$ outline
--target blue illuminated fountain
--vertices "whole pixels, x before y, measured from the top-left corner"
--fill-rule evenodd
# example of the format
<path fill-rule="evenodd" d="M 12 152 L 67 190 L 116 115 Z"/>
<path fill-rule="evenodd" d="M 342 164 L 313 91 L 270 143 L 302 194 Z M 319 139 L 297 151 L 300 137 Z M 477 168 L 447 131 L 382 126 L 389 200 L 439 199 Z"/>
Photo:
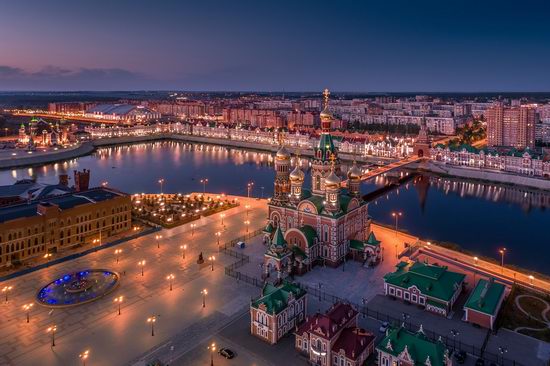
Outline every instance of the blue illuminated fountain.
<path fill-rule="evenodd" d="M 100 269 L 90 269 L 82 271 L 66 274 L 50 283 L 44 287 L 38 292 L 36 297 L 39 304 L 49 307 L 68 307 L 87 303 L 103 297 L 113 291 L 119 285 L 119 275 L 111 271 Z"/>

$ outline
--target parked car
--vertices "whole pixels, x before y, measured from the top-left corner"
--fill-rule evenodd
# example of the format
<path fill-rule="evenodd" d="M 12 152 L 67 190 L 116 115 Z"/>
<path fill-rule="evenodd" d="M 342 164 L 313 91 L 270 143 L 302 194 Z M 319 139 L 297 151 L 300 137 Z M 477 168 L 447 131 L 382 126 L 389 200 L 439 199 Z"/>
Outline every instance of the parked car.
<path fill-rule="evenodd" d="M 389 326 L 389 323 L 387 322 L 383 322 L 380 327 L 379 330 L 380 333 L 385 333 Z"/>
<path fill-rule="evenodd" d="M 457 351 L 454 355 L 454 357 L 458 364 L 464 364 L 466 360 L 467 356 L 466 352 L 464 351 Z"/>
<path fill-rule="evenodd" d="M 227 359 L 233 359 L 236 355 L 233 351 L 227 348 L 221 348 L 218 352 L 221 356 Z"/>
<path fill-rule="evenodd" d="M 241 241 L 238 241 L 240 242 L 236 242 L 238 243 L 236 244 L 238 248 L 243 249 L 247 246 L 246 245 L 245 242 Z"/>

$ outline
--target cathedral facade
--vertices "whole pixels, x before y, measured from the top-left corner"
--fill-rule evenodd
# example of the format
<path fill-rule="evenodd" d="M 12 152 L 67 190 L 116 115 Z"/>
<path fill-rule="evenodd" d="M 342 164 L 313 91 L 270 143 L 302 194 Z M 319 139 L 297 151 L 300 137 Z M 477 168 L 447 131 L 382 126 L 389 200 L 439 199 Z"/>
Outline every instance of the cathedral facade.
<path fill-rule="evenodd" d="M 330 133 L 333 117 L 328 109 L 328 90 L 324 90 L 324 108 L 320 115 L 322 132 L 319 143 L 314 149 L 314 156 L 311 161 L 311 187 L 304 187 L 305 175 L 300 166 L 299 160 L 293 170 L 291 164 L 291 155 L 283 145 L 275 156 L 275 171 L 274 194 L 268 205 L 268 222 L 264 232 L 264 241 L 267 247 L 264 259 L 264 276 L 275 270 L 279 279 L 288 274 L 302 274 L 316 264 L 327 265 L 335 267 L 345 262 L 348 258 L 363 261 L 378 261 L 380 257 L 380 243 L 371 231 L 367 203 L 361 198 L 360 187 L 362 172 L 355 162 L 347 173 L 347 190 L 342 187 L 343 182 L 337 148 Z"/>

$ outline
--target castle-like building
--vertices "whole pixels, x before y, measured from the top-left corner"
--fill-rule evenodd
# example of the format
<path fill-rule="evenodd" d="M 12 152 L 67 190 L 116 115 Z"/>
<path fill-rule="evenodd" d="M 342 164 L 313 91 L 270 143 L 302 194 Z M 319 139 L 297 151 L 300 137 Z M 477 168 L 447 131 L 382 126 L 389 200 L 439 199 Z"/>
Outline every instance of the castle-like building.
<path fill-rule="evenodd" d="M 314 149 L 314 156 L 311 162 L 311 188 L 304 188 L 305 175 L 298 160 L 293 170 L 291 166 L 291 155 L 283 145 L 275 156 L 275 170 L 274 195 L 268 205 L 268 223 L 264 231 L 264 241 L 267 247 L 264 259 L 264 275 L 267 276 L 273 270 L 277 271 L 277 276 L 281 278 L 288 274 L 301 274 L 307 271 L 315 264 L 337 266 L 350 258 L 362 261 L 378 261 L 380 257 L 380 243 L 371 231 L 367 203 L 361 198 L 360 187 L 362 172 L 355 162 L 347 173 L 347 189 L 342 189 L 341 163 L 332 137 L 330 133 L 333 117 L 328 108 L 329 100 L 329 91 L 324 91 L 324 108 L 320 115 L 322 131 L 319 143 Z"/>
<path fill-rule="evenodd" d="M 47 122 L 42 119 L 38 119 L 33 117 L 26 127 L 24 123 L 21 124 L 18 133 L 18 139 L 17 144 L 21 147 L 26 147 L 31 149 L 38 145 L 39 146 L 44 146 L 63 145 L 69 142 L 69 133 L 68 129 L 60 126 L 59 122 L 55 125 Z"/>

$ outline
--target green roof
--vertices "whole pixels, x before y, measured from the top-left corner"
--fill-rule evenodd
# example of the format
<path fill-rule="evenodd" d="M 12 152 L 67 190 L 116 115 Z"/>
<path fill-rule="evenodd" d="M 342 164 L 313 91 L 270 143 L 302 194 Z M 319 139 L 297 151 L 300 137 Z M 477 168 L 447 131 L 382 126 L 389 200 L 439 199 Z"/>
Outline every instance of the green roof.
<path fill-rule="evenodd" d="M 315 149 L 315 153 L 317 153 L 317 151 L 321 150 L 321 159 L 319 160 L 327 161 L 330 159 L 330 155 L 332 154 L 336 154 L 335 146 L 334 145 L 333 138 L 330 134 L 324 133 L 322 133 L 320 138 L 318 147 Z M 331 152 L 327 155 L 327 150 Z"/>
<path fill-rule="evenodd" d="M 274 229 L 272 224 L 271 223 L 270 221 L 266 226 L 263 231 L 267 233 L 272 233 Z"/>
<path fill-rule="evenodd" d="M 421 293 L 427 296 L 438 299 L 445 302 L 449 302 L 456 291 L 457 287 L 461 285 L 465 278 L 464 274 L 448 271 L 447 267 L 426 264 L 421 262 L 408 263 L 404 262 L 400 262 L 396 267 L 396 271 L 385 275 L 384 278 L 385 282 L 401 288 L 407 289 L 413 286 L 417 287 Z"/>
<path fill-rule="evenodd" d="M 363 250 L 365 245 L 363 241 L 357 240 L 352 240 L 354 239 L 350 240 L 350 248 L 358 250 Z"/>
<path fill-rule="evenodd" d="M 381 241 L 376 239 L 375 235 L 373 231 L 372 230 L 366 242 L 369 245 L 376 246 L 380 245 Z"/>
<path fill-rule="evenodd" d="M 305 200 L 311 203 L 316 207 L 318 213 L 321 213 L 323 209 L 324 205 L 323 203 L 324 199 L 322 196 L 317 195 L 313 195 Z"/>
<path fill-rule="evenodd" d="M 424 365 L 428 364 L 427 360 L 429 359 L 429 364 L 433 366 L 442 366 L 446 365 L 446 357 L 448 357 L 448 352 L 442 342 L 434 342 L 429 340 L 422 331 L 415 333 L 409 331 L 401 327 L 397 328 L 389 328 L 386 335 L 376 347 L 377 350 L 394 356 L 398 356 L 406 350 L 411 358 L 414 365 Z"/>
<path fill-rule="evenodd" d="M 307 254 L 298 246 L 297 245 L 293 245 L 291 249 L 295 256 L 305 258 L 303 259 L 308 258 Z"/>
<path fill-rule="evenodd" d="M 492 280 L 480 279 L 468 299 L 464 307 L 470 309 L 490 315 L 495 315 L 498 311 L 498 306 L 505 290 L 505 286 L 503 284 L 497 283 Z"/>
<path fill-rule="evenodd" d="M 283 282 L 280 286 L 275 286 L 269 283 L 265 284 L 262 290 L 262 295 L 256 300 L 252 301 L 251 306 L 258 309 L 261 304 L 265 305 L 267 313 L 276 314 L 282 311 L 287 307 L 290 296 L 291 295 L 295 298 L 299 298 L 305 295 L 306 291 L 294 284 L 287 282 Z"/>
<path fill-rule="evenodd" d="M 275 232 L 272 242 L 272 246 L 277 247 L 286 247 L 287 245 L 287 243 L 280 228 L 280 226 L 278 226 Z"/>
<path fill-rule="evenodd" d="M 315 242 L 314 239 L 317 238 L 317 234 L 314 228 L 308 225 L 303 226 L 298 229 L 303 233 L 307 240 L 307 244 L 309 248 L 310 247 L 313 246 Z"/>

